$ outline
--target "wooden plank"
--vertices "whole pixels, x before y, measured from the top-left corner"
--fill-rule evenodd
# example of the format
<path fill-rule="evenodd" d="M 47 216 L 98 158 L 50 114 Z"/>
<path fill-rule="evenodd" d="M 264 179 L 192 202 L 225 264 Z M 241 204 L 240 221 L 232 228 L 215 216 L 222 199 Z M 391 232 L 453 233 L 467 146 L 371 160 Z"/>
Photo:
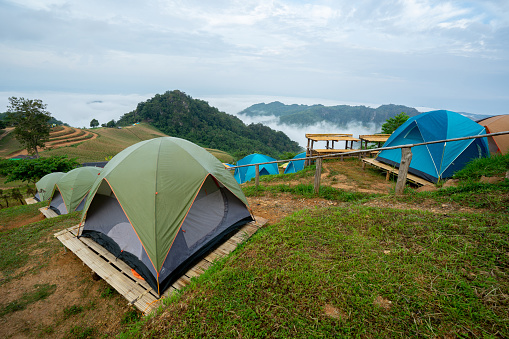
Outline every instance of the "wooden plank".
<path fill-rule="evenodd" d="M 48 207 L 44 207 L 39 209 L 39 210 L 46 218 L 50 218 L 57 217 L 60 216 L 54 211 Z"/>
<path fill-rule="evenodd" d="M 263 218 L 257 218 L 256 221 L 246 224 L 215 250 L 209 253 L 191 268 L 172 285 L 166 290 L 161 298 L 157 294 L 146 281 L 136 278 L 132 275 L 131 268 L 126 263 L 119 259 L 90 238 L 76 236 L 80 226 L 78 225 L 69 228 L 55 233 L 55 237 L 67 248 L 75 254 L 89 267 L 127 299 L 130 303 L 146 314 L 157 308 L 160 299 L 172 295 L 176 290 L 184 287 L 190 283 L 192 278 L 200 276 L 211 266 L 213 261 L 228 254 L 265 224 L 267 220 Z"/>
<path fill-rule="evenodd" d="M 365 158 L 361 160 L 368 164 L 388 172 L 388 173 L 392 173 L 397 175 L 399 171 L 398 169 L 378 161 L 374 159 L 369 158 Z M 422 186 L 429 185 L 434 185 L 433 183 L 421 178 L 409 173 L 408 175 L 407 173 L 407 180 L 414 183 Z"/>
<path fill-rule="evenodd" d="M 27 205 L 38 203 L 38 201 L 36 199 L 32 198 L 26 198 L 25 201 Z"/>

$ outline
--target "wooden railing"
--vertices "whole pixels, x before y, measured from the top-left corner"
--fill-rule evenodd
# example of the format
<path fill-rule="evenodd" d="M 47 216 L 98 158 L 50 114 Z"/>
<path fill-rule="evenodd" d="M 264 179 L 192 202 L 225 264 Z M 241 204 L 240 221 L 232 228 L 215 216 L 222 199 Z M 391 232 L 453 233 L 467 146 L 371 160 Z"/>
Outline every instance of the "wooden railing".
<path fill-rule="evenodd" d="M 473 139 L 509 134 L 509 131 L 504 131 L 502 132 L 492 133 L 474 136 L 447 139 L 411 144 L 395 146 L 375 148 L 367 150 L 354 150 L 347 152 L 305 157 L 305 158 L 281 160 L 254 164 L 235 166 L 228 168 L 228 170 L 232 170 L 243 167 L 254 166 L 256 171 L 255 182 L 257 188 L 259 184 L 259 166 L 262 165 L 276 163 L 285 163 L 291 161 L 297 161 L 316 160 L 316 168 L 314 182 L 314 190 L 317 195 L 319 193 L 320 181 L 323 158 L 334 157 L 341 155 L 346 155 L 361 154 L 374 151 L 390 150 L 395 149 L 402 149 L 402 155 L 399 169 L 395 192 L 397 195 L 402 194 L 404 189 L 412 156 L 411 147 L 440 143 L 454 142 L 459 141 Z"/>

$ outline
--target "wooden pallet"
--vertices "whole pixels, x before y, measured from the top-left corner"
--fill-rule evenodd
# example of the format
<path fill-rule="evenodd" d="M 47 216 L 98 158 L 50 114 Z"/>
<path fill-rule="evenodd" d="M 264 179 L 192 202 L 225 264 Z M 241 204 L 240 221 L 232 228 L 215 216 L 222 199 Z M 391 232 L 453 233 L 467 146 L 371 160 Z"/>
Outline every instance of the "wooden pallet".
<path fill-rule="evenodd" d="M 370 158 L 364 158 L 362 159 L 363 163 L 363 168 L 366 163 L 373 166 L 385 171 L 389 174 L 391 173 L 396 175 L 397 177 L 399 170 L 399 169 L 378 161 L 374 159 Z M 434 185 L 433 183 L 421 178 L 409 173 L 407 175 L 407 181 L 409 181 L 415 184 L 423 186 L 428 185 Z"/>
<path fill-rule="evenodd" d="M 54 211 L 48 207 L 44 207 L 39 209 L 39 210 L 46 218 L 50 218 L 57 217 L 60 216 Z"/>
<path fill-rule="evenodd" d="M 38 203 L 38 201 L 36 199 L 32 198 L 26 198 L 25 201 L 27 205 Z"/>
<path fill-rule="evenodd" d="M 171 286 L 167 289 L 160 299 L 157 293 L 143 280 L 134 277 L 130 267 L 120 259 L 115 258 L 115 256 L 94 241 L 89 238 L 83 237 L 77 238 L 77 234 L 79 225 L 74 226 L 59 232 L 53 235 L 67 248 L 75 254 L 88 266 L 97 274 L 127 299 L 129 304 L 133 305 L 146 314 L 157 308 L 160 300 L 168 296 L 190 283 L 191 278 L 200 276 L 203 273 L 212 265 L 213 261 L 225 256 L 231 252 L 241 243 L 250 237 L 261 227 L 268 221 L 262 218 L 256 218 L 256 220 L 245 225 L 226 241 L 214 250 L 203 257 L 202 260 L 190 269 Z"/>

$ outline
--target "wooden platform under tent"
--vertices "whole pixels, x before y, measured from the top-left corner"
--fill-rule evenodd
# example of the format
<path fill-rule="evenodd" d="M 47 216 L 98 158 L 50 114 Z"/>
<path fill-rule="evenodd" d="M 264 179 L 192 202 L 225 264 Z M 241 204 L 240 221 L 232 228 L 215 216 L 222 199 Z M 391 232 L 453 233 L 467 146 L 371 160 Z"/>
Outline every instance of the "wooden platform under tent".
<path fill-rule="evenodd" d="M 48 207 L 45 207 L 39 208 L 39 210 L 46 218 L 50 218 L 57 217 L 60 216 L 53 210 L 48 206 Z"/>
<path fill-rule="evenodd" d="M 38 203 L 39 201 L 38 202 L 35 198 L 31 197 L 32 198 L 26 198 L 25 201 L 27 205 L 34 204 Z"/>
<path fill-rule="evenodd" d="M 371 158 L 363 158 L 363 170 L 366 164 L 376 167 L 387 172 L 387 181 L 389 178 L 390 174 L 398 175 L 399 169 L 386 164 Z M 407 180 L 413 183 L 421 186 L 430 185 L 435 185 L 431 182 L 419 177 L 409 173 L 407 175 Z"/>
<path fill-rule="evenodd" d="M 164 292 L 160 299 L 158 295 L 147 282 L 134 276 L 130 266 L 129 266 L 91 239 L 86 237 L 77 238 L 77 234 L 79 225 L 60 231 L 54 235 L 63 245 L 79 257 L 84 263 L 122 295 L 126 298 L 129 304 L 133 305 L 142 312 L 146 314 L 157 308 L 160 300 L 169 296 L 177 290 L 189 284 L 192 277 L 198 277 L 208 269 L 216 259 L 224 257 L 230 253 L 241 243 L 250 237 L 260 228 L 266 224 L 267 220 L 263 218 L 256 218 L 256 220 L 245 225 L 236 232 L 227 240 L 206 255 L 194 266 L 189 270 Z"/>

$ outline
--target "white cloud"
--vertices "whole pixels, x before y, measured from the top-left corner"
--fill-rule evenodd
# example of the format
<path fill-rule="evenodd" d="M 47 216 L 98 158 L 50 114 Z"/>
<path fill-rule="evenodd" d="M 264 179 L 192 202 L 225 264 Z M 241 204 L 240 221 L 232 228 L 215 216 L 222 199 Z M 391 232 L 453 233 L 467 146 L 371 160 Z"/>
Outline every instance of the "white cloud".
<path fill-rule="evenodd" d="M 196 0 L 98 1 L 66 1 L 62 0 L 30 1 L 13 0 L 0 2 L 0 91 L 58 91 L 104 93 L 159 93 L 176 88 L 205 96 L 221 94 L 228 96 L 243 94 L 322 98 L 343 101 L 389 102 L 423 106 L 462 106 L 466 112 L 483 108 L 502 111 L 507 103 L 509 67 L 509 2 L 501 0 L 456 1 L 422 0 L 351 1 L 227 0 L 205 2 Z"/>

